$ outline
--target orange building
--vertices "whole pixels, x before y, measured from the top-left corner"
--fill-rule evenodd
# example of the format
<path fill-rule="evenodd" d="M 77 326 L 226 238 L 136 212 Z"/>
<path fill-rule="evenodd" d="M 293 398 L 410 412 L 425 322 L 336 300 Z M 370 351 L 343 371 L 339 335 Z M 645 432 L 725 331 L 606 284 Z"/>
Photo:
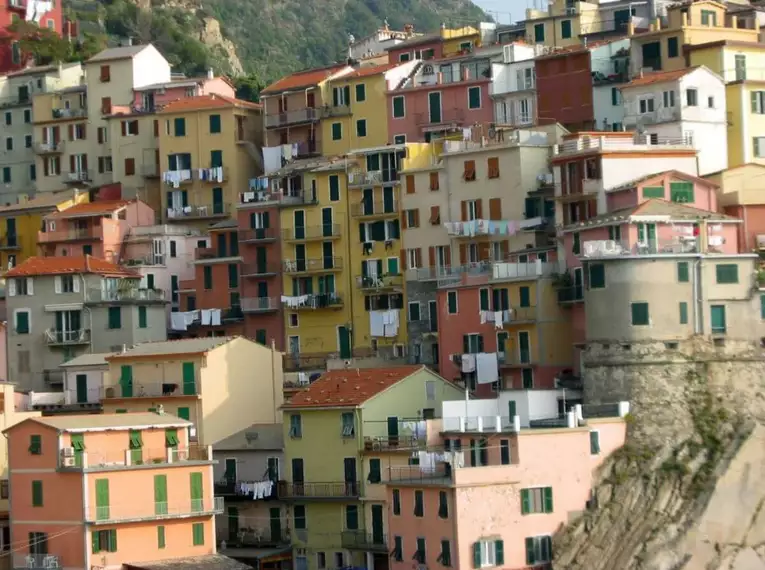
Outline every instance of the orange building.
<path fill-rule="evenodd" d="M 155 413 L 104 414 L 30 418 L 4 430 L 8 440 L 12 543 L 19 546 L 13 553 L 13 568 L 119 568 L 123 565 L 134 569 L 151 568 L 151 561 L 184 559 L 184 564 L 171 568 L 216 568 L 228 570 L 247 567 L 216 554 L 214 515 L 222 513 L 223 501 L 213 496 L 213 460 L 210 446 L 190 446 L 188 430 L 192 423 L 160 412 Z"/>

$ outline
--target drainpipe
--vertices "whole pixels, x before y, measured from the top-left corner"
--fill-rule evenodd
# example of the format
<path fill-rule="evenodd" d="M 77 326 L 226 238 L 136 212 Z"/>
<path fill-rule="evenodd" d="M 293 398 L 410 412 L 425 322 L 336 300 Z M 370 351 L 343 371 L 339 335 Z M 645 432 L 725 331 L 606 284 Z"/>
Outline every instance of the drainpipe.
<path fill-rule="evenodd" d="M 93 321 L 92 310 L 88 307 L 84 306 L 84 309 L 87 311 L 90 323 L 91 339 L 89 344 L 90 352 L 93 353 L 93 341 L 92 343 L 93 335 Z M 82 274 L 78 274 L 82 283 L 83 299 L 86 300 L 88 295 L 86 288 L 86 282 L 84 277 Z"/>
<path fill-rule="evenodd" d="M 693 263 L 693 309 L 694 313 L 693 317 L 694 329 L 694 334 L 703 334 L 703 323 L 702 304 L 703 294 L 701 280 L 702 263 L 701 258 L 697 258 Z"/>
<path fill-rule="evenodd" d="M 276 398 L 275 396 L 276 392 L 276 388 L 274 384 L 277 376 L 276 355 L 275 341 L 272 337 L 271 348 L 271 368 L 272 372 L 271 385 L 271 391 L 273 407 L 273 423 L 277 423 L 277 411 Z M 279 370 L 281 373 L 281 368 Z"/>

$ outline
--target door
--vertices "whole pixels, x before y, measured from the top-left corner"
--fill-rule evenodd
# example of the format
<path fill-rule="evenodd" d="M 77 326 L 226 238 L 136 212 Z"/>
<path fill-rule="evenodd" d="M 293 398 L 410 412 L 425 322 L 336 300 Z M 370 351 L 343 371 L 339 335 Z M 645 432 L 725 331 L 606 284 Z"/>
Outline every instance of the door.
<path fill-rule="evenodd" d="M 9 218 L 6 220 L 7 234 L 7 245 L 10 247 L 15 247 L 17 244 L 16 223 L 14 218 Z"/>
<path fill-rule="evenodd" d="M 293 495 L 300 496 L 304 494 L 304 466 L 302 458 L 292 458 L 292 479 Z"/>
<path fill-rule="evenodd" d="M 324 269 L 332 269 L 334 266 L 333 245 L 332 242 L 322 242 L 323 258 L 323 265 Z"/>
<path fill-rule="evenodd" d="M 299 244 L 295 246 L 295 255 L 296 267 L 297 271 L 306 271 L 307 266 L 306 259 L 306 248 L 304 244 Z"/>
<path fill-rule="evenodd" d="M 203 509 L 203 476 L 201 472 L 190 473 L 190 490 L 191 508 L 192 512 L 201 512 Z"/>
<path fill-rule="evenodd" d="M 195 376 L 195 367 L 193 362 L 184 362 L 182 365 L 183 391 L 183 395 L 196 395 Z"/>
<path fill-rule="evenodd" d="M 358 494 L 358 481 L 356 465 L 356 458 L 344 458 L 344 472 L 345 494 L 349 496 Z"/>
<path fill-rule="evenodd" d="M 441 92 L 431 92 L 428 94 L 429 114 L 429 122 L 437 124 L 442 122 L 441 96 Z"/>
<path fill-rule="evenodd" d="M 509 338 L 509 332 L 501 332 L 497 334 L 497 351 L 500 362 L 506 362 L 508 354 L 507 353 L 507 346 Z"/>
<path fill-rule="evenodd" d="M 399 437 L 399 423 L 397 417 L 387 417 L 387 424 L 388 444 L 392 446 L 398 445 Z"/>
<path fill-rule="evenodd" d="M 280 473 L 279 464 L 279 459 L 276 457 L 269 457 L 267 460 L 267 473 L 269 480 L 275 483 L 279 480 Z"/>
<path fill-rule="evenodd" d="M 366 188 L 362 190 L 362 215 L 370 215 L 374 213 L 374 189 L 370 188 Z"/>
<path fill-rule="evenodd" d="M 351 352 L 351 348 L 350 333 L 347 327 L 343 326 L 338 326 L 338 343 L 339 353 L 341 359 L 348 359 L 352 356 Z"/>
<path fill-rule="evenodd" d="M 235 458 L 225 458 L 225 469 L 224 478 L 227 484 L 228 485 L 232 485 L 237 479 L 237 463 Z"/>
<path fill-rule="evenodd" d="M 266 248 L 256 248 L 256 272 L 259 274 L 263 274 L 267 273 L 267 252 Z"/>
<path fill-rule="evenodd" d="M 299 336 L 289 336 L 289 354 L 295 355 L 299 355 L 300 351 L 300 345 Z"/>
<path fill-rule="evenodd" d="M 168 500 L 167 479 L 167 475 L 156 475 L 154 478 L 154 490 L 155 510 L 155 514 L 159 515 L 168 514 Z"/>
<path fill-rule="evenodd" d="M 133 393 L 133 389 L 132 366 L 128 365 L 124 365 L 121 367 L 120 388 L 122 397 L 132 397 Z"/>
<path fill-rule="evenodd" d="M 259 299 L 264 299 L 268 298 L 268 283 L 266 282 L 258 282 L 257 286 L 258 296 Z"/>
<path fill-rule="evenodd" d="M 281 513 L 279 507 L 269 508 L 270 534 L 271 532 L 271 542 L 277 543 L 281 541 Z"/>
<path fill-rule="evenodd" d="M 726 313 L 724 305 L 710 305 L 711 325 L 711 330 L 712 334 L 719 335 L 726 333 Z"/>
<path fill-rule="evenodd" d="M 95 483 L 96 489 L 96 520 L 108 520 L 110 516 L 109 483 L 109 479 L 96 479 Z"/>
<path fill-rule="evenodd" d="M 530 352 L 530 339 L 529 332 L 525 331 L 520 331 L 518 334 L 519 358 L 519 363 L 531 363 Z"/>
<path fill-rule="evenodd" d="M 227 511 L 228 519 L 228 531 L 229 536 L 228 540 L 233 542 L 238 540 L 239 530 L 239 513 L 237 507 L 229 507 Z"/>
<path fill-rule="evenodd" d="M 305 239 L 305 212 L 301 210 L 294 211 L 293 220 L 294 218 L 294 225 L 295 239 Z"/>
<path fill-rule="evenodd" d="M 76 399 L 77 403 L 88 403 L 87 384 L 87 374 L 76 374 Z"/>
<path fill-rule="evenodd" d="M 746 81 L 746 56 L 743 54 L 736 54 L 735 57 L 735 81 Z M 9 236 L 10 234 L 10 227 L 9 229 Z"/>
<path fill-rule="evenodd" d="M 372 535 L 373 544 L 380 545 L 384 544 L 383 512 L 383 505 L 371 505 Z"/>
<path fill-rule="evenodd" d="M 325 237 L 331 237 L 333 234 L 333 213 L 332 208 L 322 208 L 322 235 Z"/>
<path fill-rule="evenodd" d="M 213 188 L 212 193 L 213 205 L 212 203 L 213 214 L 224 214 L 223 193 L 222 188 Z"/>

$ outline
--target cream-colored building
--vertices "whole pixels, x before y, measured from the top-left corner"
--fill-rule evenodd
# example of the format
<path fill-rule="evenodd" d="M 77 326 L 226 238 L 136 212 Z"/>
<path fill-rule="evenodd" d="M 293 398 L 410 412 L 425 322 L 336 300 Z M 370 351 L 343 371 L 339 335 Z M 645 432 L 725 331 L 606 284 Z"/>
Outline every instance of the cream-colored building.
<path fill-rule="evenodd" d="M 82 77 L 82 69 L 80 63 L 68 63 L 60 65 L 32 67 L 0 77 L 0 127 L 0 204 L 15 204 L 20 200 L 34 195 L 39 172 L 36 167 L 35 150 L 33 143 L 33 115 L 32 104 L 33 96 L 79 85 Z"/>
<path fill-rule="evenodd" d="M 255 423 L 277 423 L 281 421 L 283 377 L 282 353 L 241 337 L 225 338 L 206 337 L 140 344 L 106 358 L 109 365 L 108 377 L 104 376 L 102 404 L 105 413 L 143 412 L 157 409 L 162 405 L 164 411 L 190 421 L 194 424 L 192 434 L 200 444 L 211 445 Z"/>

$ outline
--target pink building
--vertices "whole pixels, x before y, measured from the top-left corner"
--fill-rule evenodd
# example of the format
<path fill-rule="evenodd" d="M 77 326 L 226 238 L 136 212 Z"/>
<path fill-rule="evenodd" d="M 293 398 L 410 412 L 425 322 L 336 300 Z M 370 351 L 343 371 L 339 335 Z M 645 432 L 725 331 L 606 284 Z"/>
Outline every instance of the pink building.
<path fill-rule="evenodd" d="M 43 256 L 69 256 L 90 255 L 116 263 L 121 261 L 123 242 L 133 227 L 153 225 L 155 218 L 155 213 L 148 205 L 139 200 L 106 200 L 76 205 L 71 208 L 45 216 L 42 230 L 38 232 L 38 245 Z"/>
<path fill-rule="evenodd" d="M 490 96 L 491 74 L 491 63 L 489 57 L 471 53 L 467 53 L 443 59 L 430 59 L 420 62 L 410 76 L 397 88 L 387 92 L 389 142 L 397 143 L 423 141 L 428 141 L 435 135 L 442 135 L 452 132 L 462 132 L 464 128 L 477 128 L 480 132 L 477 136 L 488 136 L 489 125 L 493 122 L 493 106 Z M 391 59 L 399 47 L 390 51 Z"/>
<path fill-rule="evenodd" d="M 165 104 L 179 99 L 214 94 L 232 98 L 236 98 L 236 90 L 231 81 L 224 77 L 215 77 L 211 69 L 206 76 L 202 77 L 178 79 L 163 83 L 153 84 L 134 89 L 133 112 L 148 112 L 152 113 L 161 109 Z"/>
<path fill-rule="evenodd" d="M 141 569 L 147 561 L 188 558 L 189 568 L 199 568 L 220 558 L 220 565 L 210 567 L 230 569 L 247 567 L 216 555 L 214 515 L 222 513 L 222 501 L 213 497 L 212 448 L 191 446 L 188 442 L 189 421 L 160 413 L 137 413 L 30 418 L 4 430 L 8 439 L 11 504 L 11 538 L 14 544 L 26 545 L 13 554 L 15 568 L 91 568 L 96 567 Z"/>
<path fill-rule="evenodd" d="M 442 450 L 446 451 L 447 463 L 437 460 L 433 469 L 414 466 L 389 468 L 388 507 L 389 550 L 391 554 L 391 570 L 409 570 L 413 562 L 429 567 L 479 568 L 494 567 L 516 570 L 547 567 L 553 557 L 552 535 L 568 522 L 570 513 L 584 511 L 591 494 L 594 470 L 614 451 L 624 444 L 626 425 L 621 417 L 574 421 L 572 416 L 568 425 L 579 426 L 525 429 L 504 421 L 489 428 L 489 422 L 477 423 L 471 417 L 465 422 L 452 422 L 445 417 L 441 428 Z"/>

